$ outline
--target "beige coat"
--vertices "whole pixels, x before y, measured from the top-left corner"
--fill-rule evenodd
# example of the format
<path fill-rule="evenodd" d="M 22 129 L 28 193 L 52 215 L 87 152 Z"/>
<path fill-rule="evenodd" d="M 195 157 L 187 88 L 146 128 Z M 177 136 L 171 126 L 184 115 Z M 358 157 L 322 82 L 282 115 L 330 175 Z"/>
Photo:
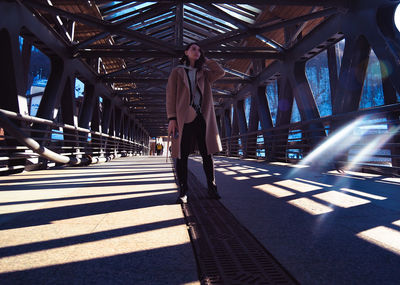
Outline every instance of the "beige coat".
<path fill-rule="evenodd" d="M 189 82 L 185 71 L 183 67 L 175 67 L 170 74 L 166 90 L 166 106 L 168 118 L 176 117 L 179 134 L 177 139 L 172 138 L 171 143 L 172 151 L 171 156 L 175 158 L 180 158 L 180 146 L 184 122 L 186 121 L 187 116 L 189 116 L 190 98 Z M 208 154 L 212 154 L 222 150 L 221 143 L 217 126 L 212 93 L 211 84 L 218 79 L 224 76 L 225 72 L 215 61 L 209 60 L 202 70 L 198 71 L 196 75 L 196 83 L 202 95 L 202 102 L 201 111 L 204 117 L 206 124 L 206 143 Z"/>

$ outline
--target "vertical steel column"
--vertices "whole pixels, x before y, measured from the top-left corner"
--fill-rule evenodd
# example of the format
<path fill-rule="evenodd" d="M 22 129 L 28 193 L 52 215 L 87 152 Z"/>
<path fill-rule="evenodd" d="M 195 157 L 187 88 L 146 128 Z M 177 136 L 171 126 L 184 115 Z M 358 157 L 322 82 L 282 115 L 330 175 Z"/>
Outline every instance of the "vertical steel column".
<path fill-rule="evenodd" d="M 122 138 L 125 139 L 129 140 L 130 121 L 129 117 L 127 115 L 123 114 L 124 122 L 123 134 Z"/>
<path fill-rule="evenodd" d="M 14 57 L 13 54 L 15 54 L 15 44 L 12 44 L 12 37 L 16 35 L 10 35 L 5 29 L 0 31 L 0 62 L 1 66 L 0 71 L 0 81 L 1 91 L 0 104 L 0 108 L 10 110 L 18 113 L 20 112 L 19 103 L 18 96 L 19 98 L 19 89 L 17 85 L 18 82 L 16 74 Z M 0 141 L 1 145 L 13 146 L 17 146 L 18 142 L 13 139 L 7 139 Z M 7 166 L 11 167 L 22 164 L 23 165 L 25 164 L 25 160 L 12 160 L 7 162 Z M 22 171 L 23 169 L 17 171 L 13 170 L 7 171 L 6 174 L 10 174 Z M 12 155 L 13 151 L 9 151 L 7 155 Z M 21 125 L 20 122 L 16 121 L 16 125 Z"/>
<path fill-rule="evenodd" d="M 339 78 L 332 108 L 332 114 L 334 115 L 358 110 L 368 65 L 369 56 L 371 48 L 364 36 L 361 36 L 356 39 L 350 37 L 346 39 L 344 51 L 339 76 Z M 336 167 L 340 167 L 341 165 L 340 161 L 345 162 L 349 159 L 347 152 L 339 155 L 335 158 L 336 162 Z M 331 124 L 331 131 L 337 129 L 347 122 L 343 122 L 337 121 Z"/>
<path fill-rule="evenodd" d="M 333 46 L 330 46 L 327 50 L 328 61 L 329 77 L 330 81 L 331 101 L 331 106 L 333 106 L 334 99 L 335 97 L 338 79 L 338 70 L 337 61 L 336 48 L 333 44 Z"/>
<path fill-rule="evenodd" d="M 95 99 L 93 105 L 93 109 L 91 121 L 91 125 L 90 127 L 92 131 L 101 132 L 102 132 L 101 124 L 100 119 L 100 105 L 99 98 L 97 92 L 95 92 Z M 103 151 L 102 144 L 103 138 L 97 135 L 92 135 L 92 140 L 91 142 L 92 146 L 91 153 L 94 155 L 98 155 L 99 157 L 103 157 L 104 152 Z"/>
<path fill-rule="evenodd" d="M 295 63 L 293 71 L 289 73 L 289 78 L 293 87 L 295 99 L 301 116 L 302 121 L 307 121 L 320 118 L 319 110 L 317 106 L 310 86 L 307 79 L 305 71 L 305 66 L 306 62 L 299 62 Z M 303 133 L 302 140 L 308 147 L 302 150 L 306 153 L 309 151 L 319 143 L 326 135 L 324 130 L 324 126 L 320 123 L 314 123 L 307 126 L 307 130 L 303 129 Z"/>
<path fill-rule="evenodd" d="M 121 109 L 115 106 L 114 111 L 114 122 L 115 120 L 114 127 L 115 133 L 113 134 L 117 137 L 121 137 L 121 133 L 122 121 L 122 114 Z"/>
<path fill-rule="evenodd" d="M 86 83 L 85 84 L 84 96 L 83 100 L 82 105 L 79 111 L 78 126 L 82 128 L 89 129 L 90 123 L 93 117 L 94 109 L 96 105 L 95 103 L 96 99 L 98 100 L 97 96 L 95 96 L 95 88 L 92 84 Z M 88 142 L 88 134 L 81 132 L 79 132 L 80 139 L 79 140 L 81 143 L 81 149 L 84 149 L 84 153 L 93 153 L 93 138 Z"/>
<path fill-rule="evenodd" d="M 56 57 L 50 58 L 51 62 L 51 72 L 38 109 L 37 113 L 37 117 L 52 120 L 58 115 L 55 113 L 55 109 L 64 91 L 65 85 L 68 77 L 65 71 L 64 65 L 64 61 Z"/>
<path fill-rule="evenodd" d="M 222 135 L 221 121 L 221 117 L 220 115 L 216 115 L 216 121 L 218 129 L 218 132 L 221 138 Z"/>
<path fill-rule="evenodd" d="M 259 119 L 256 101 L 258 83 L 252 85 L 251 97 L 250 110 L 248 126 L 248 132 L 252 133 L 258 131 L 258 125 Z M 257 135 L 255 134 L 247 137 L 247 142 L 245 151 L 246 155 L 255 157 L 257 154 Z M 257 75 L 261 72 L 263 67 L 265 64 L 263 60 L 252 60 L 253 67 L 250 71 L 250 75 L 253 76 Z"/>
<path fill-rule="evenodd" d="M 226 146 L 225 147 L 227 156 L 231 156 L 231 152 L 232 148 L 231 143 L 232 129 L 231 114 L 231 109 L 226 109 L 224 112 L 224 121 L 225 137 L 228 138 L 225 142 Z"/>
<path fill-rule="evenodd" d="M 256 88 L 254 93 L 254 90 L 251 99 L 250 110 L 249 123 L 248 132 L 250 133 L 258 131 L 259 116 L 258 114 L 256 98 L 257 94 L 257 90 Z M 246 152 L 248 156 L 251 156 L 256 157 L 257 153 L 257 134 L 256 134 L 248 136 L 248 138 Z"/>
<path fill-rule="evenodd" d="M 15 75 L 13 58 L 12 54 L 12 50 L 11 39 L 8 31 L 4 30 L 0 30 L 0 61 L 1 65 L 0 72 L 0 81 L 1 91 L 0 104 L 0 108 L 9 110 L 15 112 L 19 113 L 18 98 L 17 84 Z"/>
<path fill-rule="evenodd" d="M 371 48 L 364 36 L 360 36 L 358 39 L 354 40 L 350 38 L 346 38 L 345 47 L 340 72 L 338 84 L 332 108 L 333 114 L 339 114 L 358 110 L 367 69 L 370 52 Z"/>
<path fill-rule="evenodd" d="M 283 75 L 278 80 L 278 109 L 276 119 L 276 128 L 290 123 L 294 99 L 292 87 L 287 76 Z M 288 140 L 289 130 L 288 128 L 280 130 L 275 130 L 273 133 L 273 142 L 270 159 L 272 161 L 286 161 L 286 145 Z"/>
<path fill-rule="evenodd" d="M 135 144 L 135 153 L 137 154 L 139 152 L 139 148 L 138 143 L 139 145 L 138 134 L 138 126 L 135 122 L 134 126 L 133 137 Z"/>
<path fill-rule="evenodd" d="M 30 86 L 32 82 L 29 82 L 29 76 L 31 56 L 32 46 L 32 42 L 28 39 L 24 37 L 23 42 L 21 56 L 23 73 L 21 91 L 21 95 L 18 99 L 20 108 L 20 112 L 29 115 L 30 113 L 29 106 L 31 106 L 31 98 L 29 101 L 26 95 L 28 87 Z M 20 161 L 27 166 L 31 164 L 36 164 L 39 162 L 39 158 L 30 158 L 25 161 Z M 26 123 L 21 121 L 21 125 L 27 129 L 31 127 Z M 31 131 L 25 131 L 26 136 L 31 136 Z"/>
<path fill-rule="evenodd" d="M 266 95 L 266 86 L 261 84 L 257 89 L 255 100 L 258 110 L 258 115 L 260 122 L 262 130 L 273 129 L 273 123 L 270 110 L 269 104 Z M 264 144 L 266 159 L 271 160 L 272 150 L 273 132 L 263 132 Z"/>
<path fill-rule="evenodd" d="M 113 112 L 114 104 L 111 100 L 107 98 L 103 98 L 103 110 L 101 126 L 102 126 L 102 133 L 106 134 L 110 134 L 111 117 L 112 117 Z M 103 152 L 107 157 L 109 154 L 109 149 L 108 151 L 109 145 L 109 140 L 110 139 L 106 138 L 103 141 L 102 150 L 103 148 Z"/>
<path fill-rule="evenodd" d="M 128 117 L 128 140 L 132 143 L 130 144 L 129 149 L 129 154 L 132 155 L 133 155 L 134 151 L 134 144 L 132 144 L 133 141 L 134 143 L 134 120 L 130 117 Z"/>
<path fill-rule="evenodd" d="M 86 83 L 85 86 L 83 102 L 81 107 L 79 111 L 78 125 L 80 127 L 88 129 L 95 110 L 94 109 L 96 106 L 96 101 L 98 101 L 99 100 L 95 93 L 95 88 L 92 84 Z"/>
<path fill-rule="evenodd" d="M 144 153 L 144 133 L 141 127 L 139 127 L 139 136 L 140 150 L 140 154 L 143 155 Z"/>
<path fill-rule="evenodd" d="M 68 77 L 65 84 L 60 103 L 60 109 L 62 121 L 64 124 L 68 124 L 76 127 L 78 126 L 76 105 L 75 102 L 75 78 Z M 67 149 L 67 152 L 71 151 L 71 155 L 75 152 L 75 148 L 79 145 L 77 136 L 79 134 L 75 131 L 65 129 L 63 130 L 64 140 L 64 145 Z"/>
<path fill-rule="evenodd" d="M 111 111 L 111 118 L 109 132 L 108 134 L 113 137 L 117 137 L 116 130 L 116 121 L 117 113 L 116 115 L 117 109 L 117 108 L 114 104 Z M 114 138 L 110 139 L 112 140 L 109 139 L 107 143 L 108 150 L 110 155 L 113 155 L 114 159 L 115 157 L 115 150 L 117 146 L 117 143 Z"/>
<path fill-rule="evenodd" d="M 247 152 L 246 154 L 247 146 L 247 129 L 248 129 L 245 115 L 244 104 L 244 100 L 239 100 L 236 105 L 238 123 L 240 136 L 241 136 L 241 141 L 243 156 L 247 158 Z"/>
<path fill-rule="evenodd" d="M 232 136 L 238 136 L 239 134 L 239 130 L 238 113 L 236 104 L 235 103 L 233 113 L 232 132 Z M 236 156 L 238 155 L 239 143 L 239 139 L 237 138 L 235 138 L 231 140 L 231 155 Z"/>
<path fill-rule="evenodd" d="M 387 68 L 384 63 L 381 62 L 380 64 L 382 76 L 382 84 L 384 95 L 384 104 L 386 105 L 393 104 L 397 103 L 397 98 L 396 91 L 392 84 L 387 76 Z M 400 167 L 400 135 L 396 134 L 389 142 L 390 143 L 395 144 L 390 147 L 392 158 L 391 157 L 392 166 L 396 167 Z M 398 125 L 400 114 L 399 112 L 393 112 L 387 115 L 387 119 L 390 123 L 388 125 L 389 129 Z"/>
<path fill-rule="evenodd" d="M 31 82 L 27 82 L 29 81 L 30 61 L 31 59 L 32 43 L 31 41 L 25 38 L 24 37 L 22 48 L 21 58 L 23 63 L 23 74 L 22 85 L 21 92 L 22 90 L 21 96 L 26 94 L 27 89 Z M 27 114 L 29 114 L 29 110 L 27 110 Z M 26 96 L 24 96 L 24 97 L 26 101 Z"/>

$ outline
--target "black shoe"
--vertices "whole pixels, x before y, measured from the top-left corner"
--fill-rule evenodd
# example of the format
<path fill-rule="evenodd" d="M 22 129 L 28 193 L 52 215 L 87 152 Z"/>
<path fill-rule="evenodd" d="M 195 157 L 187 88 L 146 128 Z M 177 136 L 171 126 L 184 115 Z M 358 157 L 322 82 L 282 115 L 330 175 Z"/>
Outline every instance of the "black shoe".
<path fill-rule="evenodd" d="M 210 184 L 208 186 L 208 194 L 210 198 L 215 199 L 221 199 L 221 197 L 218 193 L 216 185 Z"/>

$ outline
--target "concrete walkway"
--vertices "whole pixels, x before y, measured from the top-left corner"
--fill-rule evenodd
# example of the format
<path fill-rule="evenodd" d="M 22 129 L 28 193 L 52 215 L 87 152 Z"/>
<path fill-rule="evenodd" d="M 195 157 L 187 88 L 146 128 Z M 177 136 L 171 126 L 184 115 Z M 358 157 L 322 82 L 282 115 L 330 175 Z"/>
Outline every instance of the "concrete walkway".
<path fill-rule="evenodd" d="M 165 164 L 165 157 L 134 157 L 120 159 L 98 165 L 30 172 L 0 178 L 0 284 L 199 284 L 195 259 L 180 205 L 175 204 L 177 189 L 170 164 Z M 400 179 L 354 172 L 342 174 L 335 172 L 324 173 L 287 164 L 261 162 L 228 158 L 215 158 L 216 177 L 223 204 L 301 284 L 400 284 Z M 200 157 L 193 157 L 189 164 L 191 171 L 205 184 Z"/>
<path fill-rule="evenodd" d="M 199 284 L 194 255 L 180 205 L 174 204 L 177 196 L 177 189 L 170 164 L 165 164 L 165 157 L 121 158 L 107 163 L 85 167 L 76 167 L 30 172 L 0 178 L 0 284 Z"/>
<path fill-rule="evenodd" d="M 289 164 L 281 163 L 269 164 L 252 160 L 242 160 L 231 158 L 215 158 L 216 178 L 223 204 L 301 284 L 400 284 L 400 179 L 355 172 L 340 174 L 336 171 L 327 173 L 323 173 L 307 168 L 301 169 Z M 205 184 L 205 178 L 201 165 L 201 158 L 193 157 L 189 164 L 193 173 Z"/>

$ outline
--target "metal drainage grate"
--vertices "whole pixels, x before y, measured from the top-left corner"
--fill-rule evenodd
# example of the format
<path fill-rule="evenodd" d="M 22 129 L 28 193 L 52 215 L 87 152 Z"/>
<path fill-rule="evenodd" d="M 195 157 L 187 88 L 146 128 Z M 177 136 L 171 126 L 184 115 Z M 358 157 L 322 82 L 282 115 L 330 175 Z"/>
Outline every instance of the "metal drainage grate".
<path fill-rule="evenodd" d="M 189 203 L 183 205 L 183 209 L 189 229 L 198 264 L 201 284 L 236 284 L 240 285 L 249 284 L 298 284 L 296 280 L 290 275 L 255 238 L 252 234 L 239 223 L 236 219 L 219 201 L 208 198 L 207 191 L 192 173 L 189 171 Z"/>

